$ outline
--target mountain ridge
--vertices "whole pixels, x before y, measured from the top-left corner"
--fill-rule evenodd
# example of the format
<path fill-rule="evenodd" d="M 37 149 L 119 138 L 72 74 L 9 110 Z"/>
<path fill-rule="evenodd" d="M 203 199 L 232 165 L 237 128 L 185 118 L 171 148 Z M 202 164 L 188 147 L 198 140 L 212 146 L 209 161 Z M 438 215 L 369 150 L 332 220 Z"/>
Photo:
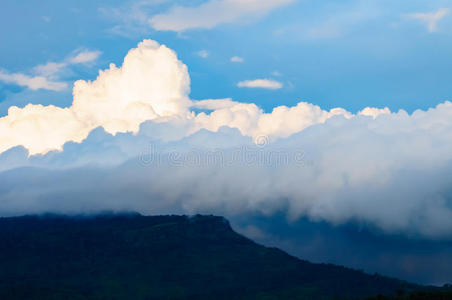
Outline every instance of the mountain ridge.
<path fill-rule="evenodd" d="M 409 292 L 423 289 L 425 287 L 378 275 L 370 275 L 363 272 L 329 264 L 315 264 L 294 257 L 277 248 L 265 247 L 235 232 L 225 217 L 199 215 L 193 216 L 144 216 L 134 213 L 122 214 L 82 215 L 78 216 L 48 215 L 0 218 L 0 271 L 0 299 L 209 299 L 355 299 L 374 296 L 380 294 L 389 296 L 401 291 Z"/>

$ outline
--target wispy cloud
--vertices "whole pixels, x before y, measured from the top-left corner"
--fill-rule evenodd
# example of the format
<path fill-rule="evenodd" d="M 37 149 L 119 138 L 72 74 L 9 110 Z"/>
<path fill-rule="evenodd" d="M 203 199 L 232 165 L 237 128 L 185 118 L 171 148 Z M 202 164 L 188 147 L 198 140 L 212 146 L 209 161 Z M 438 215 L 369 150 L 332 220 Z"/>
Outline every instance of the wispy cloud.
<path fill-rule="evenodd" d="M 14 84 L 20 86 L 26 87 L 32 90 L 39 90 L 39 89 L 55 91 L 60 91 L 64 90 L 68 87 L 67 83 L 60 80 L 60 73 L 65 69 L 71 65 L 90 63 L 98 59 L 101 54 L 101 51 L 80 50 L 76 50 L 67 58 L 61 62 L 49 62 L 45 64 L 36 66 L 30 71 L 30 74 L 20 73 L 11 73 L 4 70 L 0 70 L 0 81 L 9 84 Z"/>
<path fill-rule="evenodd" d="M 58 63 L 56 62 L 48 62 L 48 63 L 34 67 L 32 70 L 32 73 L 42 76 L 49 77 L 59 72 L 67 66 L 67 63 L 63 62 Z"/>
<path fill-rule="evenodd" d="M 410 18 L 418 20 L 422 22 L 426 25 L 429 32 L 432 33 L 437 31 L 438 23 L 450 13 L 450 9 L 448 8 L 441 8 L 435 12 L 419 13 L 414 13 L 406 15 Z"/>
<path fill-rule="evenodd" d="M 166 2 L 168 0 L 141 0 L 137 1 L 127 2 L 123 5 L 118 7 L 100 7 L 99 10 L 100 14 L 105 18 L 113 21 L 117 24 L 107 30 L 110 33 L 126 37 L 129 37 L 137 35 L 141 35 L 149 31 L 149 25 L 148 21 L 151 15 L 155 13 L 154 9 L 161 4 Z"/>
<path fill-rule="evenodd" d="M 201 50 L 196 53 L 199 57 L 203 58 L 207 58 L 209 56 L 209 52 L 208 51 L 203 49 L 204 50 Z"/>
<path fill-rule="evenodd" d="M 376 26 L 376 23 L 380 24 L 385 14 L 384 7 L 376 1 L 360 1 L 344 1 L 337 5 L 332 6 L 328 5 L 320 5 L 322 9 L 314 14 L 307 14 L 303 17 L 292 23 L 288 23 L 277 28 L 272 31 L 273 36 L 280 38 L 300 39 L 305 40 L 338 39 L 349 36 L 358 32 L 369 25 Z"/>
<path fill-rule="evenodd" d="M 283 84 L 277 81 L 269 79 L 256 79 L 254 80 L 248 80 L 242 81 L 237 84 L 238 87 L 243 88 L 258 88 L 269 89 L 274 90 L 283 88 Z"/>
<path fill-rule="evenodd" d="M 294 0 L 211 0 L 198 6 L 190 7 L 176 5 L 171 8 L 168 12 L 152 16 L 149 21 L 150 25 L 156 30 L 181 32 L 192 29 L 211 29 L 221 24 L 235 22 L 247 16 L 259 16 L 264 15 L 273 10 L 284 5 L 291 3 Z"/>
<path fill-rule="evenodd" d="M 30 76 L 20 73 L 9 73 L 4 71 L 0 71 L 0 81 L 10 84 L 15 84 L 15 85 L 27 87 L 32 90 L 36 90 L 43 89 L 47 90 L 60 91 L 66 89 L 68 85 L 64 82 L 54 82 L 43 76 Z"/>
<path fill-rule="evenodd" d="M 231 57 L 230 61 L 236 63 L 242 63 L 244 62 L 244 58 L 238 56 L 235 56 Z"/>
<path fill-rule="evenodd" d="M 101 54 L 101 51 L 95 50 L 97 51 L 93 51 L 85 50 L 86 51 L 82 51 L 75 55 L 74 57 L 70 58 L 69 63 L 74 64 L 80 64 L 92 62 L 98 59 L 98 58 Z"/>

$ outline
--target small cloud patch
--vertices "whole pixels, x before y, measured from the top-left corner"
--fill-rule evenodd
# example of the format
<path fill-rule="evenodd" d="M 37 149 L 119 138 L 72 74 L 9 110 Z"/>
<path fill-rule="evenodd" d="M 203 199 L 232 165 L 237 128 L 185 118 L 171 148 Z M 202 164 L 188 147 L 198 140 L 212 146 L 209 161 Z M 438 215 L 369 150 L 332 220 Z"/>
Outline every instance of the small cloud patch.
<path fill-rule="evenodd" d="M 248 80 L 242 81 L 237 84 L 238 87 L 243 88 L 259 88 L 275 90 L 280 89 L 283 87 L 283 83 L 274 80 L 268 79 L 256 79 L 254 80 Z"/>

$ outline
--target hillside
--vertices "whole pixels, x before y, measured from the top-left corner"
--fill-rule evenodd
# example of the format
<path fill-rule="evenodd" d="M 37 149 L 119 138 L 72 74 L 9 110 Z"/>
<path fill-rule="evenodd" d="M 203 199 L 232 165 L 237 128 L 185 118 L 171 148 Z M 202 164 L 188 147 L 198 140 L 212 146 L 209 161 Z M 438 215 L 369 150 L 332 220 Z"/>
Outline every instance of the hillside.
<path fill-rule="evenodd" d="M 210 216 L 162 216 L 148 217 L 133 214 L 75 218 L 57 216 L 0 218 L 0 299 L 168 299 L 320 299 L 369 297 L 379 294 L 392 295 L 401 290 L 410 291 L 420 287 L 400 281 L 332 265 L 314 264 L 293 257 L 280 250 L 261 246 L 233 231 L 225 218 Z"/>

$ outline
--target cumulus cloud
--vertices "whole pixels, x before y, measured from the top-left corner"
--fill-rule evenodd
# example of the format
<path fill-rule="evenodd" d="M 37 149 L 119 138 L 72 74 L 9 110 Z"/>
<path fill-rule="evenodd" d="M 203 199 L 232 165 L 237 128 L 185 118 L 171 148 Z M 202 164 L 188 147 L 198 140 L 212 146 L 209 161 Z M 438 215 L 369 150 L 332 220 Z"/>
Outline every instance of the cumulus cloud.
<path fill-rule="evenodd" d="M 232 56 L 234 57 L 231 57 L 230 61 L 236 63 L 242 63 L 244 62 L 244 58 L 236 56 Z"/>
<path fill-rule="evenodd" d="M 149 21 L 150 25 L 156 30 L 181 32 L 192 29 L 199 29 L 201 28 L 210 29 L 220 24 L 229 23 L 251 16 L 261 16 L 279 7 L 293 2 L 293 0 L 210 0 L 197 6 L 182 6 L 176 5 L 171 8 L 168 12 L 152 16 Z"/>
<path fill-rule="evenodd" d="M 406 15 L 410 18 L 415 19 L 416 19 L 422 22 L 426 25 L 429 32 L 432 33 L 437 31 L 437 27 L 438 23 L 450 13 L 450 9 L 448 8 L 441 8 L 435 12 L 421 13 L 414 13 Z"/>
<path fill-rule="evenodd" d="M 292 107 L 280 106 L 267 113 L 254 104 L 237 102 L 230 99 L 213 99 L 194 101 L 188 98 L 190 83 L 187 68 L 169 48 L 147 39 L 128 53 L 121 67 L 111 66 L 91 82 L 81 80 L 74 84 L 74 103 L 68 109 L 52 106 L 30 105 L 23 108 L 12 107 L 6 117 L 0 119 L 0 187 L 0 215 L 9 215 L 50 211 L 59 212 L 86 212 L 102 210 L 134 210 L 148 214 L 171 213 L 214 213 L 228 216 L 284 214 L 291 220 L 307 217 L 313 220 L 324 220 L 334 224 L 357 222 L 388 232 L 438 239 L 452 239 L 452 103 L 447 101 L 426 111 L 418 110 L 411 114 L 404 111 L 392 112 L 387 108 L 365 108 L 355 114 L 340 108 L 327 110 L 303 101 Z"/>
<path fill-rule="evenodd" d="M 58 149 L 62 149 L 62 145 L 69 141 L 81 142 L 86 137 L 90 130 L 84 126 L 76 117 L 70 109 L 53 106 L 46 106 L 29 104 L 23 108 L 13 107 L 9 108 L 7 117 L 0 118 L 0 127 L 1 131 L 0 138 L 0 151 L 2 152 L 8 149 L 19 145 L 28 149 L 31 154 L 45 153 L 51 150 Z"/>
<path fill-rule="evenodd" d="M 360 115 L 373 117 L 374 119 L 383 114 L 390 114 L 391 112 L 388 107 L 386 107 L 382 109 L 376 108 L 366 107 L 358 113 Z"/>
<path fill-rule="evenodd" d="M 283 86 L 283 84 L 277 81 L 268 79 L 257 79 L 253 80 L 248 80 L 242 81 L 237 84 L 238 87 L 244 88 L 259 88 L 276 90 L 277 89 L 281 89 Z"/>
<path fill-rule="evenodd" d="M 293 107 L 281 106 L 275 107 L 271 113 L 264 113 L 263 110 L 254 104 L 236 102 L 226 99 L 221 100 L 214 100 L 198 102 L 197 106 L 214 109 L 210 114 L 202 112 L 195 116 L 193 120 L 194 131 L 205 129 L 216 132 L 222 127 L 226 126 L 238 129 L 243 135 L 251 137 L 255 139 L 260 136 L 265 136 L 272 140 L 287 137 L 308 127 L 317 124 L 323 123 L 328 119 L 338 115 L 351 118 L 352 114 L 340 108 L 336 108 L 329 111 L 323 110 L 318 106 L 305 102 L 301 102 Z"/>
<path fill-rule="evenodd" d="M 348 112 L 339 108 L 326 111 L 317 106 L 303 102 L 293 107 L 280 106 L 275 108 L 272 113 L 265 113 L 255 104 L 235 102 L 229 99 L 193 102 L 189 99 L 190 81 L 186 65 L 179 61 L 174 51 L 151 40 L 145 40 L 127 54 L 121 67 L 112 64 L 109 69 L 100 72 L 96 80 L 92 82 L 80 80 L 74 83 L 73 94 L 74 98 L 71 106 L 65 109 L 54 106 L 46 107 L 31 104 L 22 109 L 15 107 L 11 107 L 7 116 L 0 119 L 0 126 L 4 129 L 0 135 L 0 153 L 16 146 L 22 146 L 29 150 L 30 155 L 43 154 L 53 150 L 61 150 L 65 142 L 81 142 L 94 128 L 103 127 L 109 134 L 116 134 L 120 132 L 138 132 L 140 124 L 149 120 L 165 122 L 175 118 L 185 124 L 178 136 L 186 136 L 202 129 L 217 131 L 223 126 L 237 128 L 242 134 L 253 138 L 264 135 L 274 139 L 288 136 L 309 126 L 324 122 L 333 116 L 340 114 L 350 116 Z M 278 88 L 280 83 L 265 80 L 245 84 L 249 86 L 267 88 Z M 62 126 L 55 133 L 49 130 L 59 118 L 67 119 L 68 126 Z M 190 111 L 190 107 L 211 109 L 209 113 L 203 112 L 196 114 Z"/>
<path fill-rule="evenodd" d="M 64 143 L 71 141 L 80 143 L 94 128 L 102 126 L 107 132 L 114 134 L 121 132 L 137 132 L 141 122 L 159 117 L 166 117 L 177 114 L 182 115 L 188 112 L 189 101 L 186 96 L 189 91 L 189 79 L 186 66 L 179 61 L 173 51 L 153 41 L 148 40 L 139 44 L 138 48 L 131 50 L 125 58 L 121 69 L 112 64 L 109 69 L 100 72 L 98 78 L 92 82 L 80 80 L 74 83 L 73 94 L 74 98 L 72 106 L 65 109 L 53 106 L 45 107 L 38 105 L 28 105 L 24 108 L 11 107 L 6 117 L 0 118 L 0 153 L 19 144 L 29 150 L 30 154 L 42 154 L 52 150 L 61 150 Z M 59 126 L 58 120 L 68 126 Z"/>
<path fill-rule="evenodd" d="M 13 170 L 0 172 L 0 213 L 5 215 L 46 211 L 73 212 L 104 210 L 135 210 L 148 214 L 171 213 L 213 213 L 229 216 L 285 214 L 291 220 L 307 217 L 313 220 L 324 220 L 336 225 L 352 221 L 378 228 L 386 232 L 420 236 L 433 239 L 452 239 L 451 179 L 452 154 L 452 103 L 446 102 L 428 111 L 417 111 L 410 115 L 403 111 L 380 115 L 376 117 L 360 115 L 337 115 L 297 133 L 264 145 L 255 145 L 252 138 L 244 136 L 239 130 L 222 127 L 216 132 L 203 130 L 168 141 L 161 140 L 173 131 L 183 131 L 188 123 L 177 120 L 162 123 L 151 121 L 143 124 L 137 135 L 125 134 L 114 136 L 98 132 L 83 143 L 66 145 L 63 152 L 29 158 L 18 148 L 6 152 L 11 163 L 15 154 L 18 158 Z M 16 168 L 21 165 L 34 168 Z M 203 107 L 212 105 L 208 101 Z"/>

